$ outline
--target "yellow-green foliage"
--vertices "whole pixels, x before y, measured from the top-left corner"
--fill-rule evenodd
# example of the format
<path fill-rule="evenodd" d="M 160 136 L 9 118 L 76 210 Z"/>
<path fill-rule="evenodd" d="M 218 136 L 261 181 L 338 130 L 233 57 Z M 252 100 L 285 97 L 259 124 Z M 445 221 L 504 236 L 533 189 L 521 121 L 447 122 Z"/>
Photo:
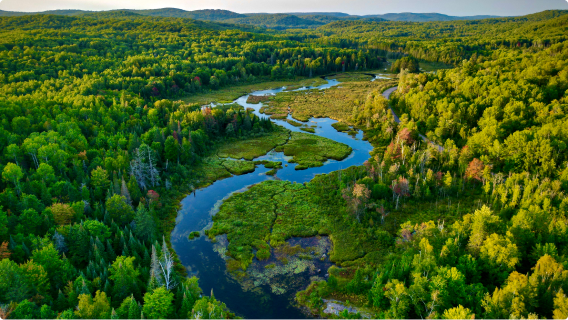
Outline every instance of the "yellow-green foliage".
<path fill-rule="evenodd" d="M 270 133 L 261 137 L 253 138 L 245 140 L 233 141 L 226 143 L 220 147 L 217 153 L 219 157 L 225 158 L 229 157 L 235 159 L 242 159 L 251 160 L 257 157 L 264 155 L 269 151 L 280 145 L 285 144 L 289 136 L 289 131 L 280 127 L 277 129 Z"/>
<path fill-rule="evenodd" d="M 279 151 L 283 151 L 286 156 L 293 156 L 293 159 L 288 162 L 293 162 L 298 163 L 295 169 L 298 170 L 306 169 L 310 167 L 315 167 L 322 166 L 327 159 L 342 160 L 348 156 L 352 151 L 351 147 L 348 146 L 323 137 L 297 132 L 292 132 L 291 137 L 287 144 L 280 146 L 275 150 Z"/>

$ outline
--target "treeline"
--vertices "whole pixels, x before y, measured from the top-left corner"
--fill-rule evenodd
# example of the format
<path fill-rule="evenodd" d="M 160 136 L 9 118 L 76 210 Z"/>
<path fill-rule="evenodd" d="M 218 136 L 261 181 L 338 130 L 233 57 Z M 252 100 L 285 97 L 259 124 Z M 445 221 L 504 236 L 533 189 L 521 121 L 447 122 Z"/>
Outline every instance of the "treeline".
<path fill-rule="evenodd" d="M 493 50 L 504 48 L 509 49 L 521 47 L 526 48 L 542 49 L 567 40 L 565 29 L 568 20 L 567 11 L 553 10 L 520 17 L 477 20 L 430 22 L 423 23 L 403 22 L 392 22 L 338 21 L 321 27 L 310 34 L 316 35 L 309 41 L 320 44 L 363 45 L 367 48 L 379 49 L 392 52 L 402 52 L 423 60 L 443 62 L 450 64 L 458 64 L 464 59 L 469 59 L 474 55 L 491 55 Z"/>
<path fill-rule="evenodd" d="M 94 20 L 71 17 L 38 15 L 0 19 L 0 24 L 5 30 L 0 52 L 1 64 L 0 82 L 11 96 L 21 96 L 31 94 L 36 91 L 44 91 L 49 87 L 64 88 L 82 96 L 105 95 L 102 90 L 126 90 L 145 99 L 180 97 L 187 94 L 244 82 L 256 81 L 258 77 L 291 78 L 298 76 L 313 76 L 331 72 L 378 68 L 381 64 L 380 51 L 307 46 L 295 41 L 281 40 L 273 37 L 232 30 L 224 31 L 206 29 L 197 22 L 186 23 L 174 19 L 142 18 L 137 20 L 111 19 Z"/>

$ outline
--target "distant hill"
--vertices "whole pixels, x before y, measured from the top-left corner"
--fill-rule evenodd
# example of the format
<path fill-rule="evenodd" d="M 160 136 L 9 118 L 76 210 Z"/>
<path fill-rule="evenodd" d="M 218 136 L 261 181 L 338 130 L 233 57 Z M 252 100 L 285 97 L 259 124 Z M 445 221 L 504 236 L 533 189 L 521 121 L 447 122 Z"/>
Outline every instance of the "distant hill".
<path fill-rule="evenodd" d="M 250 13 L 242 14 L 226 10 L 211 9 L 190 11 L 174 8 L 160 8 L 162 9 L 139 10 L 126 9 L 122 10 L 100 11 L 96 12 L 79 10 L 56 10 L 32 13 L 20 12 L 0 11 L 0 16 L 16 16 L 40 14 L 48 14 L 74 16 L 81 16 L 98 18 L 135 17 L 139 15 L 157 17 L 188 18 L 198 20 L 248 25 L 279 30 L 288 29 L 299 29 L 316 28 L 337 21 L 370 21 L 374 22 L 387 21 L 402 21 L 419 22 L 440 21 L 473 20 L 492 18 L 496 18 L 497 16 L 484 15 L 459 17 L 446 15 L 438 13 L 392 13 L 360 16 L 337 12 L 306 12 L 284 13 Z M 541 15 L 546 13 L 534 14 Z"/>
<path fill-rule="evenodd" d="M 173 8 L 162 8 L 164 9 L 141 10 L 129 10 L 143 15 L 165 17 L 190 18 L 198 20 L 204 20 L 217 21 L 237 18 L 246 17 L 245 15 L 226 10 L 214 9 L 210 9 L 190 11 L 186 11 L 181 9 Z"/>
<path fill-rule="evenodd" d="M 468 20 L 476 20 L 500 17 L 498 16 L 485 15 L 469 16 L 451 16 L 438 13 L 413 13 L 408 12 L 404 13 L 390 13 L 378 15 L 368 15 L 362 16 L 368 18 L 380 18 L 391 21 L 402 21 L 417 22 L 440 21 Z"/>
<path fill-rule="evenodd" d="M 259 26 L 269 26 L 277 28 L 291 27 L 296 28 L 300 26 L 308 28 L 320 26 L 327 23 L 340 20 L 403 21 L 423 22 L 428 21 L 476 20 L 481 19 L 494 18 L 499 17 L 490 15 L 468 16 L 461 17 L 457 16 L 451 16 L 439 13 L 416 13 L 410 12 L 377 14 L 358 16 L 340 12 L 300 12 L 278 13 L 248 13 L 242 14 L 227 10 L 211 9 L 188 11 L 182 9 L 172 8 L 163 8 L 159 9 L 139 10 L 130 9 L 103 11 L 96 12 L 119 12 L 130 11 L 141 15 L 157 17 L 188 18 L 199 20 L 219 21 L 232 22 L 238 19 L 239 23 L 251 24 Z M 19 16 L 33 14 L 79 15 L 90 13 L 95 13 L 92 11 L 78 10 L 54 10 L 38 12 L 27 12 L 5 11 L 0 10 L 0 16 Z M 308 20 L 313 22 L 303 21 Z"/>
<path fill-rule="evenodd" d="M 223 22 L 243 24 L 248 24 L 267 28 L 280 30 L 294 28 L 315 28 L 326 24 L 332 21 L 319 21 L 315 19 L 307 19 L 298 17 L 298 16 L 286 14 L 259 14 L 257 15 L 250 15 L 240 18 L 224 20 Z"/>
<path fill-rule="evenodd" d="M 0 10 L 0 16 L 19 16 L 30 15 L 43 14 L 64 15 L 76 15 L 80 14 L 89 13 L 93 11 L 77 10 L 52 10 L 40 12 L 24 12 L 10 11 L 6 11 Z"/>
<path fill-rule="evenodd" d="M 122 17 L 138 17 L 143 16 L 139 14 L 131 11 L 125 10 L 114 10 L 112 11 L 89 12 L 84 12 L 72 14 L 69 15 L 84 17 L 87 17 L 99 19 L 121 18 Z"/>
<path fill-rule="evenodd" d="M 350 15 L 345 13 L 339 12 L 288 12 L 285 14 L 288 14 L 298 16 L 322 16 L 341 17 L 349 17 Z"/>

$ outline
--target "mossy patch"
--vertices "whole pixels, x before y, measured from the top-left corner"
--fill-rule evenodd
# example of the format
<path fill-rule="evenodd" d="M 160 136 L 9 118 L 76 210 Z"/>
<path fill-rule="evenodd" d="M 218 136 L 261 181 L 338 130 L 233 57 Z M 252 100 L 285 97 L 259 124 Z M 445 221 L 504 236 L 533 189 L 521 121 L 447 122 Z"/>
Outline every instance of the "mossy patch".
<path fill-rule="evenodd" d="M 208 236 L 212 238 L 217 235 L 227 234 L 229 242 L 227 254 L 233 258 L 240 261 L 244 271 L 252 261 L 253 257 L 253 246 L 258 247 L 258 241 L 267 241 L 270 236 L 271 228 L 276 218 L 276 206 L 273 200 L 274 195 L 285 190 L 280 181 L 265 181 L 269 183 L 260 184 L 252 186 L 245 192 L 235 194 L 227 199 L 221 206 L 219 211 L 213 218 L 214 223 L 212 227 L 208 232 Z"/>
<path fill-rule="evenodd" d="M 350 126 L 347 124 L 343 122 L 337 122 L 333 124 L 332 123 L 332 127 L 336 129 L 339 132 L 345 132 L 350 130 Z"/>
<path fill-rule="evenodd" d="M 219 212 L 213 217 L 214 225 L 207 233 L 209 237 L 213 238 L 217 235 L 226 234 L 229 241 L 227 255 L 241 262 L 244 270 L 252 261 L 253 255 L 253 249 L 257 249 L 256 256 L 260 261 L 270 258 L 268 240 L 273 247 L 283 245 L 286 239 L 297 236 L 304 237 L 316 235 L 318 230 L 323 222 L 321 213 L 318 207 L 318 198 L 314 197 L 304 185 L 285 181 L 269 180 L 251 187 L 245 192 L 235 194 L 227 199 L 221 206 Z"/>
<path fill-rule="evenodd" d="M 277 129 L 263 136 L 244 140 L 233 141 L 227 142 L 218 149 L 217 155 L 222 158 L 227 158 L 251 160 L 264 155 L 277 146 L 287 142 L 289 135 L 289 131 L 281 127 L 276 127 Z"/>
<path fill-rule="evenodd" d="M 301 127 L 303 124 L 290 119 L 287 119 L 289 120 L 285 120 L 291 125 L 297 127 Z"/>
<path fill-rule="evenodd" d="M 249 95 L 246 102 L 250 104 L 257 104 L 261 102 L 263 102 L 269 100 L 269 96 L 261 96 Z"/>
<path fill-rule="evenodd" d="M 313 128 L 307 127 L 304 127 L 300 128 L 300 130 L 311 133 L 315 133 L 315 129 Z"/>
<path fill-rule="evenodd" d="M 205 158 L 197 165 L 196 170 L 198 178 L 199 176 L 200 186 L 202 187 L 207 185 L 217 180 L 230 177 L 231 173 L 222 165 L 223 160 L 219 159 L 214 156 Z"/>
<path fill-rule="evenodd" d="M 292 132 L 291 137 L 287 144 L 278 147 L 275 151 L 283 151 L 286 156 L 291 156 L 294 158 L 288 162 L 294 162 L 298 164 L 295 169 L 298 170 L 306 169 L 310 167 L 315 167 L 322 166 L 327 159 L 341 160 L 345 159 L 353 150 L 347 145 L 322 137 L 304 133 Z"/>
<path fill-rule="evenodd" d="M 255 170 L 255 163 L 250 161 L 234 160 L 225 160 L 222 164 L 228 171 L 235 175 L 240 175 L 248 173 L 256 171 Z"/>
<path fill-rule="evenodd" d="M 261 160 L 254 161 L 254 164 L 257 165 L 261 164 L 265 166 L 265 168 L 272 168 L 281 169 L 282 167 L 282 162 L 280 161 L 274 161 L 262 160 Z"/>
<path fill-rule="evenodd" d="M 364 105 L 366 96 L 373 91 L 377 90 L 382 91 L 382 88 L 387 88 L 396 85 L 396 80 L 392 80 L 370 81 L 372 77 L 363 73 L 343 73 L 335 76 L 342 84 L 325 90 L 293 91 L 282 92 L 270 97 L 270 100 L 264 104 L 260 111 L 268 115 L 277 115 L 281 117 L 285 115 L 292 114 L 292 118 L 299 121 L 305 122 L 314 117 L 326 117 L 342 121 L 348 124 L 355 124 L 352 118 L 354 107 Z"/>
<path fill-rule="evenodd" d="M 194 240 L 192 239 L 196 238 L 200 237 L 200 232 L 198 231 L 194 231 L 190 233 L 188 237 L 189 240 Z"/>

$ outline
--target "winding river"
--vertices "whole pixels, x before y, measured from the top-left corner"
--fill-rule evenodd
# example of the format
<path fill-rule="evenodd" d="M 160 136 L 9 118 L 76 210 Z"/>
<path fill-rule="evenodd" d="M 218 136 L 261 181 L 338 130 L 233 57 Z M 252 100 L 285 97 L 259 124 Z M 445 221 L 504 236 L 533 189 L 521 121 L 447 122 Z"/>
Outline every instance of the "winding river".
<path fill-rule="evenodd" d="M 372 147 L 369 142 L 362 140 L 363 133 L 359 130 L 356 136 L 336 131 L 331 125 L 338 121 L 327 118 L 312 118 L 307 125 L 315 127 L 315 134 L 349 145 L 354 151 L 343 161 L 329 160 L 321 167 L 304 170 L 295 170 L 296 163 L 287 163 L 290 158 L 285 156 L 280 152 L 271 151 L 266 155 L 254 160 L 282 161 L 284 168 L 280 169 L 274 177 L 264 174 L 270 170 L 259 164 L 254 172 L 217 181 L 210 186 L 197 190 L 182 200 L 176 221 L 176 226 L 171 235 L 171 243 L 189 274 L 199 277 L 199 283 L 205 294 L 213 291 L 216 298 L 225 303 L 230 310 L 245 318 L 305 318 L 306 316 L 300 308 L 294 306 L 294 293 L 277 294 L 272 292 L 267 284 L 252 288 L 245 288 L 226 271 L 226 264 L 219 251 L 219 245 L 202 236 L 194 240 L 188 240 L 188 234 L 193 231 L 202 231 L 211 227 L 212 218 L 223 201 L 233 193 L 245 191 L 248 186 L 267 180 L 276 178 L 300 183 L 309 182 L 316 174 L 323 174 L 353 166 L 360 165 L 369 158 Z M 311 281 L 307 271 L 293 276 L 296 290 L 304 289 Z M 253 108 L 256 115 L 267 116 L 259 113 L 262 104 L 247 104 L 248 94 L 234 101 L 245 108 Z M 306 90 L 307 95 L 310 89 L 323 90 L 340 84 L 337 80 L 328 80 L 326 84 L 312 88 L 301 88 L 295 90 Z M 287 89 L 283 87 L 278 89 L 257 91 L 250 94 L 254 95 L 274 95 Z M 293 131 L 304 132 L 283 120 L 272 120 L 277 124 Z M 325 271 L 332 264 L 328 261 L 322 261 L 320 268 Z M 280 279 L 284 282 L 292 279 Z"/>

